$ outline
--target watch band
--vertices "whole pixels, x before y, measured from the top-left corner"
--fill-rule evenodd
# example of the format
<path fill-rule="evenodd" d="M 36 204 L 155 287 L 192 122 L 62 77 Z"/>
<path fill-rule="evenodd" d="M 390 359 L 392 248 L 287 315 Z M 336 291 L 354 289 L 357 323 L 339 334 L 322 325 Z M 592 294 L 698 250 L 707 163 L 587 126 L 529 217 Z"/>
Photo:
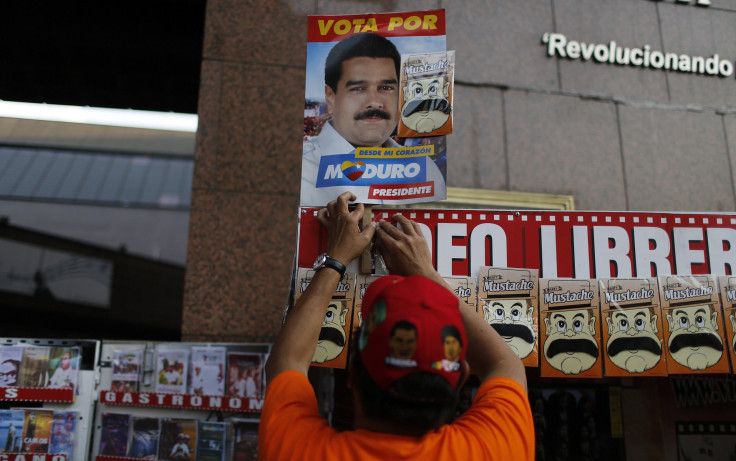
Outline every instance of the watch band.
<path fill-rule="evenodd" d="M 324 268 L 329 268 L 333 269 L 338 272 L 341 278 L 343 277 L 347 269 L 345 265 L 339 261 L 331 257 L 325 253 L 319 255 L 315 264 L 314 269 L 319 271 Z"/>

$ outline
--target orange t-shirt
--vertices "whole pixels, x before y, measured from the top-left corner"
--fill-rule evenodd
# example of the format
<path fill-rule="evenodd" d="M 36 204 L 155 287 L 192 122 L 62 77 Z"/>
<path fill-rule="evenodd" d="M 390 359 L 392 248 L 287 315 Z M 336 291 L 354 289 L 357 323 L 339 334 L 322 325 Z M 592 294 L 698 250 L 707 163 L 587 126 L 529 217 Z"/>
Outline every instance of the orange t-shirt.
<path fill-rule="evenodd" d="M 317 402 L 312 386 L 304 375 L 296 371 L 287 371 L 280 374 L 268 385 L 259 428 L 259 456 L 262 461 L 299 459 L 326 461 L 447 460 L 534 460 L 534 428 L 528 399 L 521 385 L 509 378 L 494 378 L 482 383 L 470 409 L 453 422 L 419 437 L 401 436 L 362 430 L 340 432 L 330 427 L 325 419 L 319 414 Z"/>

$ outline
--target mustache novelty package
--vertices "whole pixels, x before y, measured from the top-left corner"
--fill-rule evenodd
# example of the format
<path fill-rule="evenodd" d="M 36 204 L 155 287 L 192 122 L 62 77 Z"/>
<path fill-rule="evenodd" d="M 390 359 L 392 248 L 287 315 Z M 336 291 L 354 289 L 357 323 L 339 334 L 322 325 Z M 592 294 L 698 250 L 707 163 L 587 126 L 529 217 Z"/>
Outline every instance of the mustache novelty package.
<path fill-rule="evenodd" d="M 587 378 L 639 376 L 663 376 L 678 374 L 730 373 L 729 356 L 736 356 L 736 277 L 707 275 L 665 276 L 647 278 L 557 279 L 538 278 L 538 271 L 534 269 L 481 266 L 477 277 L 467 276 L 444 277 L 453 292 L 477 311 L 501 336 L 527 367 L 540 368 L 541 377 L 572 377 Z M 346 273 L 339 283 L 327 309 L 312 365 L 333 368 L 346 368 L 353 337 L 363 322 L 360 312 L 366 288 L 381 275 Z M 295 302 L 315 275 L 312 269 L 300 268 L 296 279 Z"/>

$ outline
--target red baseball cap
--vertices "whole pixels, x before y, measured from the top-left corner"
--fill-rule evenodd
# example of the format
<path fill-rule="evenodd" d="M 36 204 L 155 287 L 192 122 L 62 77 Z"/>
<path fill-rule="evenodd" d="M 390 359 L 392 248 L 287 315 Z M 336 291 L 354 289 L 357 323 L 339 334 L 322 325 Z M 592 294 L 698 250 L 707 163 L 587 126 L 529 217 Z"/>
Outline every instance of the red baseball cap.
<path fill-rule="evenodd" d="M 448 289 L 425 277 L 416 275 L 407 277 L 389 275 L 375 281 L 366 288 L 361 311 L 362 324 L 358 341 L 358 348 L 362 362 L 371 377 L 381 390 L 389 392 L 394 381 L 405 376 L 418 372 L 429 372 L 442 377 L 455 389 L 461 377 L 467 342 L 457 297 Z"/>

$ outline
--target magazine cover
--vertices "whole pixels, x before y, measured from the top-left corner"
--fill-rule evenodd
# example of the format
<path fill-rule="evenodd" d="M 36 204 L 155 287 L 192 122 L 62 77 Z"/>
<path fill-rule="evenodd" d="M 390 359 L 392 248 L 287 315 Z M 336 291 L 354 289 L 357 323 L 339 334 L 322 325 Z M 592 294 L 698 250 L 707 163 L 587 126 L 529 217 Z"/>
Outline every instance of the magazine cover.
<path fill-rule="evenodd" d="M 304 123 L 300 206 L 324 206 L 345 190 L 355 193 L 359 202 L 371 204 L 404 204 L 446 199 L 446 179 L 447 153 L 445 137 L 399 138 L 396 134 L 402 97 L 400 85 L 401 56 L 408 54 L 446 53 L 446 27 L 444 10 L 335 16 L 309 16 L 305 89 Z M 442 104 L 432 105 L 434 117 L 448 108 Z"/>
<path fill-rule="evenodd" d="M 667 376 L 667 366 L 664 354 L 664 337 L 661 307 L 659 300 L 659 291 L 656 278 L 611 278 L 599 280 L 602 321 L 603 343 L 605 344 L 604 365 L 606 376 Z"/>
<path fill-rule="evenodd" d="M 259 425 L 258 421 L 232 418 L 232 450 L 233 452 L 232 461 L 258 461 L 258 429 Z"/>
<path fill-rule="evenodd" d="M 157 349 L 156 388 L 156 393 L 168 393 L 185 394 L 187 390 L 187 373 L 189 358 L 189 349 L 161 348 Z"/>
<path fill-rule="evenodd" d="M 227 396 L 246 398 L 257 398 L 261 396 L 262 370 L 262 355 L 257 353 L 233 352 L 228 352 L 227 357 Z"/>
<path fill-rule="evenodd" d="M 189 394 L 221 396 L 225 394 L 225 371 L 226 351 L 226 347 L 192 347 L 191 353 L 190 382 Z"/>
<path fill-rule="evenodd" d="M 47 453 L 48 451 L 54 413 L 53 410 L 29 409 L 25 409 L 25 414 L 22 437 L 22 444 L 21 451 L 25 453 Z"/>
<path fill-rule="evenodd" d="M 139 459 L 157 459 L 158 451 L 160 428 L 160 422 L 158 418 L 152 417 L 145 417 L 131 416 L 131 433 L 130 444 L 127 456 Z"/>
<path fill-rule="evenodd" d="M 545 331 L 541 333 L 541 377 L 571 377 L 600 378 L 603 374 L 601 343 L 598 285 L 596 280 L 574 279 L 539 279 L 540 327 Z"/>
<path fill-rule="evenodd" d="M 453 50 L 444 52 L 402 55 L 400 78 L 400 112 L 398 130 L 398 136 L 402 138 L 411 137 L 430 137 L 451 134 L 453 129 L 452 104 L 454 89 L 454 82 L 455 54 Z"/>
<path fill-rule="evenodd" d="M 668 373 L 675 374 L 728 373 L 730 371 L 728 357 L 724 347 L 726 343 L 722 310 L 715 275 L 703 275 L 681 276 L 659 276 L 660 296 L 663 314 L 666 320 L 665 336 Z"/>
<path fill-rule="evenodd" d="M 196 458 L 197 434 L 197 419 L 165 419 L 161 421 L 161 432 L 159 442 L 159 452 L 158 459 L 174 461 L 194 461 Z"/>
<path fill-rule="evenodd" d="M 23 353 L 23 358 L 21 363 L 20 374 L 19 387 L 46 387 L 48 376 L 48 367 L 50 347 L 44 346 L 25 346 Z"/>
<path fill-rule="evenodd" d="M 225 461 L 226 435 L 227 424 L 223 422 L 200 421 L 198 431 L 197 454 L 197 461 Z"/>
<path fill-rule="evenodd" d="M 129 436 L 130 415 L 117 413 L 102 413 L 101 434 L 100 439 L 99 454 L 107 456 L 126 456 Z"/>
<path fill-rule="evenodd" d="M 478 286 L 478 313 L 483 316 L 484 320 L 496 330 L 527 367 L 539 367 L 539 341 L 538 326 L 539 322 L 538 295 L 538 271 L 534 269 L 496 268 L 482 265 L 479 269 Z"/>
<path fill-rule="evenodd" d="M 20 453 L 22 444 L 22 433 L 25 415 L 23 410 L 0 410 L 0 453 Z"/>
<path fill-rule="evenodd" d="M 23 352 L 25 348 L 22 346 L 2 346 L 0 349 L 0 387 L 14 387 L 19 385 L 20 373 L 20 367 L 22 362 Z"/>
<path fill-rule="evenodd" d="M 338 284 L 330 302 L 322 324 L 316 349 L 312 359 L 312 365 L 333 368 L 347 368 L 348 356 L 348 346 L 350 342 L 354 312 L 354 302 L 356 275 L 347 271 Z M 297 274 L 295 296 L 294 302 L 296 303 L 311 281 L 315 273 L 313 269 L 299 268 Z"/>
<path fill-rule="evenodd" d="M 47 388 L 69 388 L 74 389 L 76 394 L 80 392 L 77 385 L 78 381 L 80 347 L 52 347 L 50 352 L 48 373 L 50 377 L 47 384 Z"/>
<path fill-rule="evenodd" d="M 727 340 L 726 346 L 729 352 L 731 359 L 731 364 L 736 365 L 736 277 L 732 276 L 722 276 L 718 278 L 721 291 L 721 298 L 723 310 L 723 315 Z M 732 367 L 736 370 L 736 366 Z"/>
<path fill-rule="evenodd" d="M 137 392 L 139 389 L 139 385 L 142 369 L 143 349 L 134 349 L 130 350 L 115 350 L 113 353 L 113 367 L 111 381 L 111 390 L 118 392 Z"/>
<path fill-rule="evenodd" d="M 55 411 L 51 428 L 51 435 L 48 453 L 53 454 L 61 454 L 66 455 L 66 459 L 69 461 L 73 459 L 74 449 L 74 442 L 77 418 L 79 414 L 75 411 Z"/>

